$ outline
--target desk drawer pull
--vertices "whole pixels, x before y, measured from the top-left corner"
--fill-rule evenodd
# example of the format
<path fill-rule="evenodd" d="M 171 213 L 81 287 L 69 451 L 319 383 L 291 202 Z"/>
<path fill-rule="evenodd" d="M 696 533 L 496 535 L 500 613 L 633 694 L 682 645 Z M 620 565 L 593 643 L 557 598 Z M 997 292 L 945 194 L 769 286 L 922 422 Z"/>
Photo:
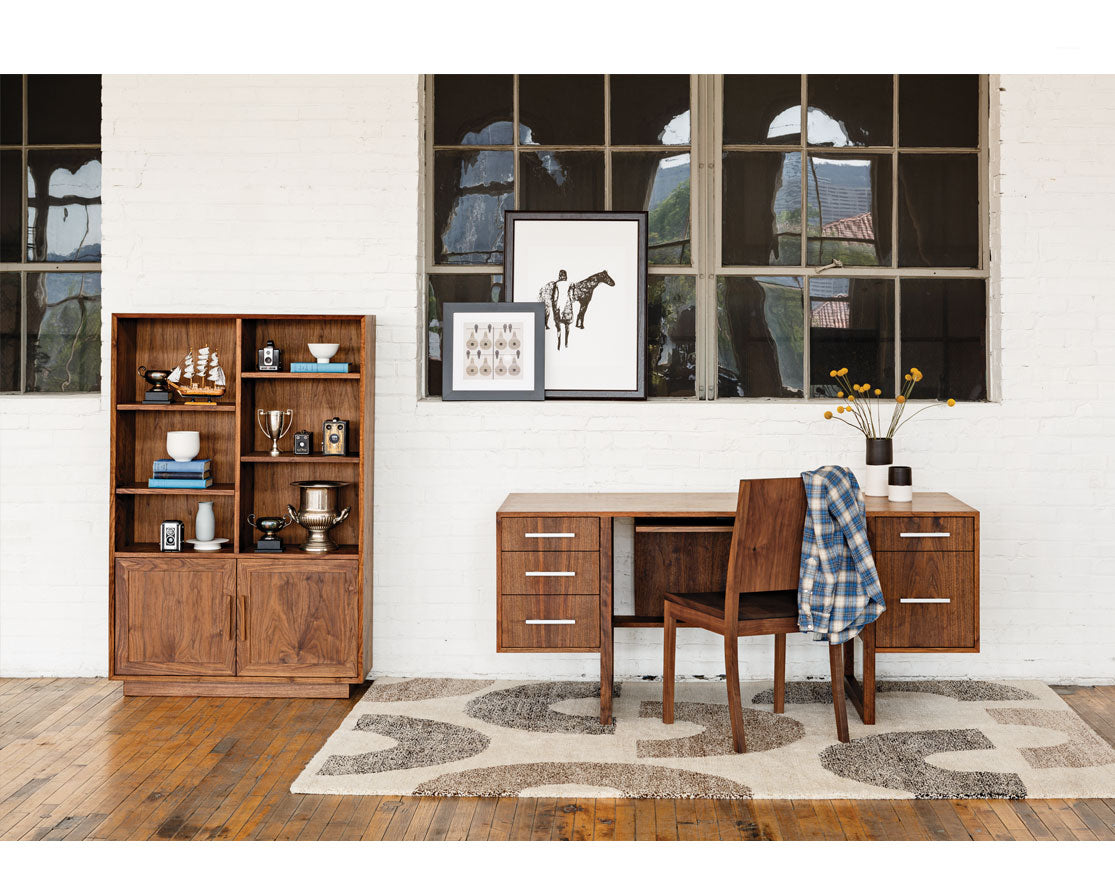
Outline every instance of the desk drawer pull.
<path fill-rule="evenodd" d="M 572 625 L 576 624 L 576 619 L 525 619 L 524 622 L 527 625 Z"/>
<path fill-rule="evenodd" d="M 900 532 L 900 538 L 947 538 L 951 537 L 952 532 Z"/>
<path fill-rule="evenodd" d="M 577 533 L 557 532 L 534 532 L 530 533 L 524 533 L 524 538 L 574 538 Z"/>
<path fill-rule="evenodd" d="M 951 598 L 900 598 L 900 603 L 923 604 L 946 604 L 951 603 Z"/>
<path fill-rule="evenodd" d="M 575 571 L 526 571 L 525 574 L 528 577 L 573 577 L 576 575 Z"/>

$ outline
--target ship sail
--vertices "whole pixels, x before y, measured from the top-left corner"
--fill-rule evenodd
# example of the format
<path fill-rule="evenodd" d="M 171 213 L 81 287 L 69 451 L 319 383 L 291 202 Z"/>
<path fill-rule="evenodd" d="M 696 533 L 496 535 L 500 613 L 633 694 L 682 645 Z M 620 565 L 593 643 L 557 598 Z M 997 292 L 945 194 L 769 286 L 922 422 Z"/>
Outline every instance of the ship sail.
<path fill-rule="evenodd" d="M 181 365 L 174 367 L 174 369 L 168 377 L 168 382 L 174 383 L 178 383 L 180 381 L 182 374 Z"/>
<path fill-rule="evenodd" d="M 220 367 L 218 353 L 214 350 L 211 357 L 210 364 L 211 364 L 208 379 L 218 386 L 226 386 L 226 381 L 223 371 Z"/>

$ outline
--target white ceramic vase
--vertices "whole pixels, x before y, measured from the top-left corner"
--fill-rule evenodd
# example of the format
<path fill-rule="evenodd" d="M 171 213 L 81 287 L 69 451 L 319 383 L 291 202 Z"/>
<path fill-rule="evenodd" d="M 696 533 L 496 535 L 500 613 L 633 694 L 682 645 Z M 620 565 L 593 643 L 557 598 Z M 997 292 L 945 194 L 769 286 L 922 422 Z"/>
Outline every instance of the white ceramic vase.
<path fill-rule="evenodd" d="M 195 519 L 195 537 L 198 541 L 211 542 L 215 537 L 215 519 L 212 501 L 200 501 Z"/>
<path fill-rule="evenodd" d="M 198 431 L 169 431 L 166 437 L 166 444 L 167 452 L 174 461 L 187 462 L 196 458 L 200 450 L 200 436 Z"/>

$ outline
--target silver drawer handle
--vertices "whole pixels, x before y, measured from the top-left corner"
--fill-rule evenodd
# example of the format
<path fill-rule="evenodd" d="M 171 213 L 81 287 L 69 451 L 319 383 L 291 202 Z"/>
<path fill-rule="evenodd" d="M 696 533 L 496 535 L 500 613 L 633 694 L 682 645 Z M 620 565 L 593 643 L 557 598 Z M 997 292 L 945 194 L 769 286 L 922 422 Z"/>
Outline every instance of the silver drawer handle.
<path fill-rule="evenodd" d="M 575 571 L 526 571 L 525 574 L 528 577 L 572 577 L 576 575 Z"/>
<path fill-rule="evenodd" d="M 536 533 L 525 533 L 524 538 L 574 538 L 576 533 L 554 532 L 538 532 Z"/>
<path fill-rule="evenodd" d="M 526 619 L 524 624 L 531 625 L 572 625 L 576 623 L 576 619 Z"/>
<path fill-rule="evenodd" d="M 952 532 L 927 532 L 923 533 L 917 532 L 901 532 L 899 537 L 906 538 L 946 538 L 951 537 Z"/>
<path fill-rule="evenodd" d="M 900 598 L 900 603 L 929 604 L 947 604 L 951 602 L 951 598 Z"/>

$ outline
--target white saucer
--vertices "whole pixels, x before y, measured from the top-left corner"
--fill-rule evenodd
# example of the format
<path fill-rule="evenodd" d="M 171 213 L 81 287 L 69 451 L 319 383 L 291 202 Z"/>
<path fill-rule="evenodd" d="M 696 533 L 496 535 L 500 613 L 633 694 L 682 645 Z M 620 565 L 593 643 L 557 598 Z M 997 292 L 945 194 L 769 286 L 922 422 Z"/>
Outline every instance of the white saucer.
<path fill-rule="evenodd" d="M 187 539 L 187 541 L 193 545 L 195 550 L 202 551 L 218 551 L 224 543 L 228 542 L 229 538 L 216 538 L 210 541 L 200 541 L 196 539 Z"/>

